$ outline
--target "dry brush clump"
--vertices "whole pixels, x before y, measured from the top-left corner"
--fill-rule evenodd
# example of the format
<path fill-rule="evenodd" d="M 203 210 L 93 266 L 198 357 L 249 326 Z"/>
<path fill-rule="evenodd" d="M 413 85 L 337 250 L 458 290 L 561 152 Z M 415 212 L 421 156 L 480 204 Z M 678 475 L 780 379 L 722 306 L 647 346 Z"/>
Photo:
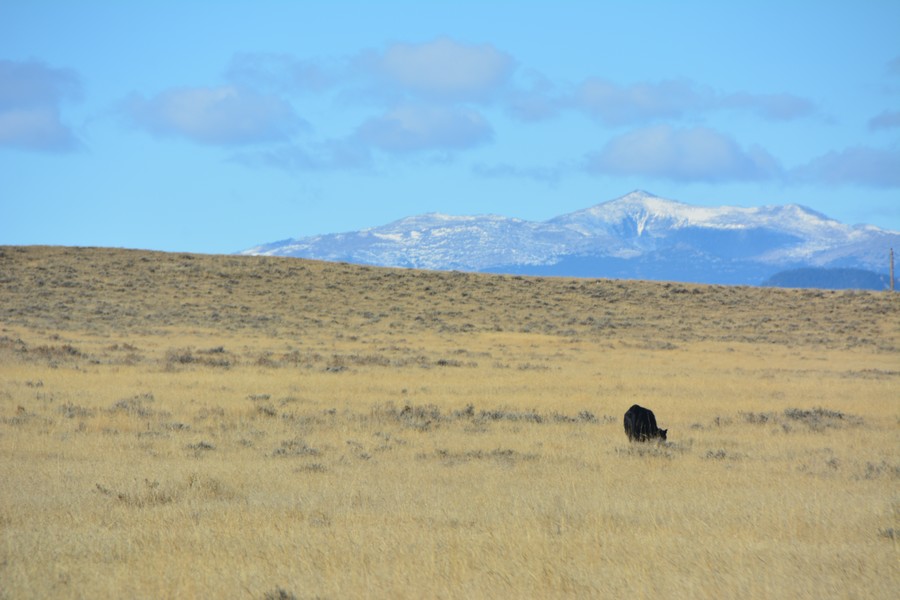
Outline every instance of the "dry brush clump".
<path fill-rule="evenodd" d="M 479 449 L 462 451 L 453 451 L 441 448 L 436 450 L 432 453 L 420 453 L 415 457 L 420 460 L 438 460 L 443 466 L 453 466 L 463 463 L 487 460 L 506 465 L 511 465 L 523 461 L 533 461 L 539 459 L 539 455 L 535 453 L 523 453 L 519 451 L 507 448 L 498 448 L 488 451 Z"/>
<path fill-rule="evenodd" d="M 150 508 L 157 506 L 177 503 L 189 500 L 198 501 L 233 501 L 240 496 L 227 484 L 220 480 L 195 473 L 191 473 L 185 479 L 178 481 L 161 483 L 157 480 L 145 479 L 139 482 L 134 482 L 125 489 L 112 489 L 101 483 L 96 483 L 95 489 L 101 496 L 111 499 L 128 507 L 138 509 Z"/>
<path fill-rule="evenodd" d="M 743 412 L 739 415 L 745 422 L 755 424 L 768 424 L 780 426 L 785 433 L 793 431 L 794 425 L 804 425 L 808 430 L 821 432 L 829 428 L 838 428 L 860 426 L 864 424 L 864 420 L 860 416 L 849 415 L 839 411 L 818 407 L 811 409 L 787 408 L 780 414 L 765 412 L 756 413 L 750 412 Z"/>
<path fill-rule="evenodd" d="M 598 419 L 590 411 L 584 410 L 573 416 L 566 415 L 555 411 L 541 413 L 535 410 L 524 410 L 505 407 L 490 409 L 476 409 L 473 403 L 468 404 L 463 408 L 443 412 L 437 405 L 417 405 L 405 404 L 400 408 L 392 402 L 373 408 L 373 416 L 378 419 L 393 421 L 406 427 L 421 429 L 457 423 L 484 424 L 497 422 L 528 423 L 540 424 L 552 422 L 557 423 L 597 423 Z M 613 418 L 605 415 L 603 421 L 608 422 Z"/>

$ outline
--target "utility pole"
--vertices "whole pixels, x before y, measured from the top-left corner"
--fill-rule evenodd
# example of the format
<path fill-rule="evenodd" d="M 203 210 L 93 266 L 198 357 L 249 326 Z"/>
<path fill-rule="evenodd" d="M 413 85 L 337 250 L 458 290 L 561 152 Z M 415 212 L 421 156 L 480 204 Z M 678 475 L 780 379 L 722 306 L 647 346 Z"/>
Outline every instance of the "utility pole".
<path fill-rule="evenodd" d="M 890 289 L 893 293 L 894 289 L 894 252 L 892 247 L 890 250 Z"/>

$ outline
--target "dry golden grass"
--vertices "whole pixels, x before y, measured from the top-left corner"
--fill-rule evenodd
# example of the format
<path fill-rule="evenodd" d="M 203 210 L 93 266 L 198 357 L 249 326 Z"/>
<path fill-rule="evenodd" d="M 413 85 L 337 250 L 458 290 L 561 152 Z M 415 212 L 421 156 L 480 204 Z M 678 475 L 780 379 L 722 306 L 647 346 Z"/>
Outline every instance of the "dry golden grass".
<path fill-rule="evenodd" d="M 286 259 L 184 255 L 96 249 L 1 247 L 0 263 L 0 598 L 90 597 L 407 598 L 644 597 L 705 598 L 894 598 L 900 582 L 900 427 L 900 295 L 807 291 L 594 280 L 539 279 L 378 269 Z M 667 444 L 629 444 L 621 416 L 633 402 L 652 408 L 670 436 Z"/>

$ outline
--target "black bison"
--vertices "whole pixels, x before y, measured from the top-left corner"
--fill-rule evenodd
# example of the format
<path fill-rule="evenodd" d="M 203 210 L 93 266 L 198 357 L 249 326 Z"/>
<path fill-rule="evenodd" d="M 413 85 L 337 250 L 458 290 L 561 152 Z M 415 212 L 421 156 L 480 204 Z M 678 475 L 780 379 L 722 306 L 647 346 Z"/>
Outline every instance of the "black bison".
<path fill-rule="evenodd" d="M 637 405 L 632 405 L 624 415 L 624 425 L 625 431 L 630 441 L 645 441 L 656 438 L 666 441 L 667 430 L 658 428 L 654 413 L 650 410 Z"/>

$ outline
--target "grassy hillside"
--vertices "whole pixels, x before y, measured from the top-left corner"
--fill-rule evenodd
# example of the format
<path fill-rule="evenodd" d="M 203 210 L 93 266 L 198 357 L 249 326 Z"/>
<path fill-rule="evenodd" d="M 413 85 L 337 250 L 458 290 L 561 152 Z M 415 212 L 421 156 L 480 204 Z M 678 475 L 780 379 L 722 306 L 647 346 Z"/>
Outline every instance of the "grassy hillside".
<path fill-rule="evenodd" d="M 28 597 L 623 597 L 893 597 L 898 585 L 900 446 L 900 296 L 885 293 L 771 289 L 599 280 L 529 278 L 382 269 L 277 258 L 187 255 L 104 249 L 0 247 L 0 513 L 0 598 Z M 669 443 L 629 444 L 622 428 L 622 414 L 634 402 L 653 409 Z"/>

